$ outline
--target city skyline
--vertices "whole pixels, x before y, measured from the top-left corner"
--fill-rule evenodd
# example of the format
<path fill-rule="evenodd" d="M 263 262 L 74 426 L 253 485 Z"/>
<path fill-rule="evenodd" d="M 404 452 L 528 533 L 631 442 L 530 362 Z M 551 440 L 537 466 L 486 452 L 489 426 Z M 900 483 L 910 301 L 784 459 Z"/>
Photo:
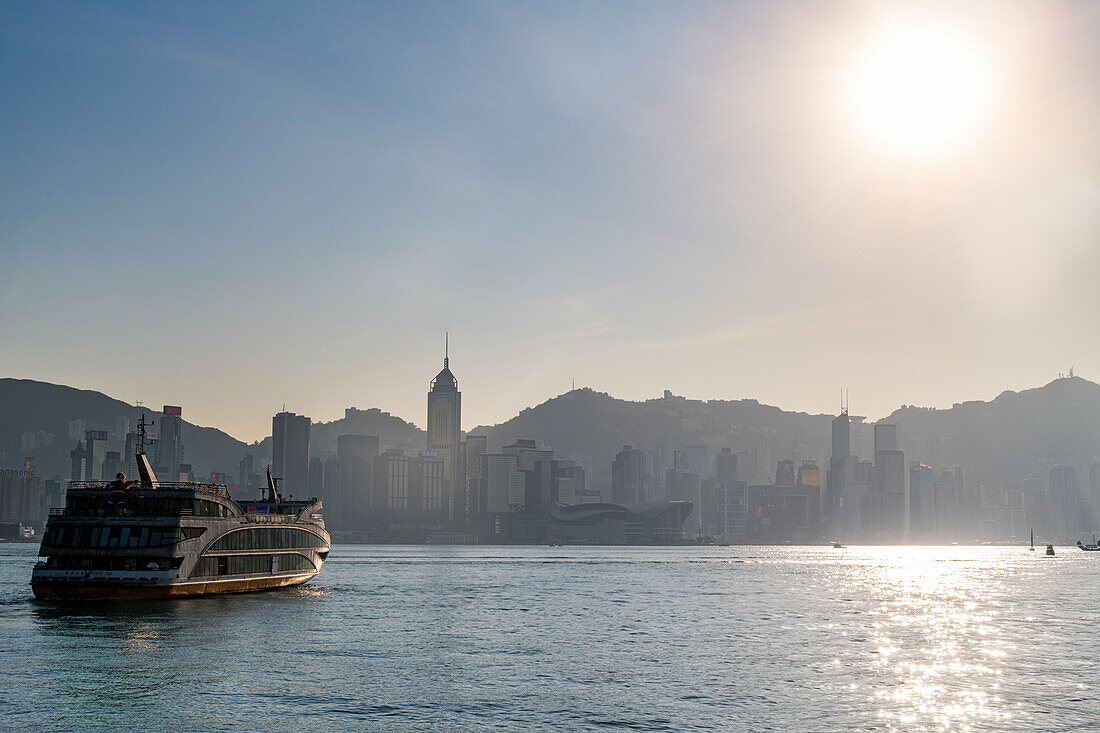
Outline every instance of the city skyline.
<path fill-rule="evenodd" d="M 852 388 L 852 410 L 877 419 L 905 402 L 940 407 L 1041 383 L 1060 371 L 1100 375 L 1098 259 L 1096 232 L 1100 10 L 1088 3 L 750 4 L 329 6 L 19 5 L 0 7 L 3 172 L 0 176 L 0 285 L 6 374 L 93 389 L 148 404 L 186 404 L 191 418 L 255 441 L 279 406 L 330 421 L 350 403 L 415 418 L 424 380 L 449 329 L 468 398 L 463 428 L 497 423 L 575 383 L 632 400 L 673 392 L 703 399 L 753 398 L 788 409 L 833 413 L 840 388 Z M 905 85 L 920 60 L 968 101 L 965 109 L 916 82 L 914 98 L 893 99 L 881 89 Z"/>

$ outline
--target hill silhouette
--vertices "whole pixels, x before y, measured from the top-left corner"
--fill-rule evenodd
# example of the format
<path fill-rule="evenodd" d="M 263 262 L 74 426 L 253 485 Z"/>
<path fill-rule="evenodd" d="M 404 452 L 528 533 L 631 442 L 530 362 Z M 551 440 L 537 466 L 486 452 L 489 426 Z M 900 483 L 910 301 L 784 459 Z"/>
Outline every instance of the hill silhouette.
<path fill-rule="evenodd" d="M 478 427 L 470 432 L 487 435 L 491 451 L 520 438 L 534 439 L 554 449 L 559 458 L 576 458 L 590 465 L 590 485 L 609 486 L 611 461 L 623 444 L 662 452 L 664 467 L 671 466 L 673 451 L 694 444 L 708 444 L 712 455 L 722 446 L 744 453 L 743 479 L 768 481 L 778 460 L 801 456 L 828 467 L 832 415 L 785 411 L 753 400 L 692 400 L 670 394 L 645 401 L 627 401 L 583 387 L 552 398 L 498 425 Z M 908 462 L 919 461 L 936 467 L 961 465 L 969 479 L 993 486 L 1007 480 L 1033 476 L 1043 479 L 1052 464 L 1077 466 L 1082 490 L 1088 486 L 1087 466 L 1100 458 L 1100 386 L 1079 377 L 1059 378 L 1042 387 L 1016 392 L 1006 391 L 993 400 L 959 403 L 946 410 L 904 405 L 883 420 L 899 425 L 899 440 Z M 23 432 L 53 432 L 55 442 L 34 452 L 41 475 L 68 477 L 71 442 L 67 437 L 68 420 L 83 419 L 87 428 L 114 431 L 117 417 L 128 417 L 133 427 L 142 409 L 97 392 L 29 380 L 0 379 L 0 466 L 17 466 L 21 459 L 20 437 Z M 425 433 L 413 424 L 382 410 L 350 408 L 342 419 L 313 425 L 310 454 L 323 458 L 335 455 L 337 435 L 349 433 L 379 435 L 382 447 L 418 449 L 424 446 Z M 270 459 L 270 438 L 250 446 L 217 429 L 184 423 L 185 458 L 201 477 L 216 469 L 235 475 L 238 461 L 246 453 L 254 454 L 258 467 Z M 864 459 L 872 459 L 872 427 L 857 420 L 853 429 L 852 452 Z M 121 437 L 112 438 L 108 450 L 122 450 Z"/>

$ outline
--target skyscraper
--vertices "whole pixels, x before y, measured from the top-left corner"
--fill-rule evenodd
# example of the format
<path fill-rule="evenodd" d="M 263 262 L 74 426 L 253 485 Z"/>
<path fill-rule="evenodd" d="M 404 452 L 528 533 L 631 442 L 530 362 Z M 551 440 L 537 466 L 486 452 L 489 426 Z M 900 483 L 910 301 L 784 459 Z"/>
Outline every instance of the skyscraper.
<path fill-rule="evenodd" d="M 309 417 L 289 412 L 280 412 L 273 417 L 272 435 L 273 439 L 272 458 L 272 475 L 283 480 L 279 486 L 285 496 L 296 492 L 304 496 L 309 490 L 309 445 L 311 422 Z"/>
<path fill-rule="evenodd" d="M 486 501 L 482 491 L 482 471 L 483 465 L 482 456 L 487 453 L 487 436 L 481 435 L 468 435 L 463 443 L 464 452 L 465 480 L 464 513 L 467 526 L 476 530 L 480 530 L 484 516 L 487 512 Z"/>
<path fill-rule="evenodd" d="M 449 522 L 462 517 L 465 490 L 459 476 L 461 425 L 461 396 L 456 379 L 449 369 L 449 355 L 445 350 L 444 367 L 431 382 L 427 400 L 427 449 L 443 459 L 444 492 L 446 497 L 446 517 Z"/>
<path fill-rule="evenodd" d="M 160 419 L 159 432 L 156 451 L 157 455 L 157 475 L 165 481 L 179 481 L 180 466 L 184 455 L 184 451 L 181 434 L 182 422 L 182 407 L 165 405 Z"/>
<path fill-rule="evenodd" d="M 648 500 L 645 484 L 645 457 L 643 452 L 628 444 L 623 446 L 615 458 L 612 465 L 612 491 L 611 502 L 619 504 L 642 502 Z"/>
<path fill-rule="evenodd" d="M 326 496 L 326 515 L 330 517 L 333 525 L 339 527 L 349 527 L 372 522 L 380 522 L 384 520 L 383 502 L 375 500 L 373 474 L 374 461 L 379 455 L 380 442 L 378 436 L 358 435 L 340 435 L 337 439 L 337 472 L 336 487 L 331 496 Z"/>

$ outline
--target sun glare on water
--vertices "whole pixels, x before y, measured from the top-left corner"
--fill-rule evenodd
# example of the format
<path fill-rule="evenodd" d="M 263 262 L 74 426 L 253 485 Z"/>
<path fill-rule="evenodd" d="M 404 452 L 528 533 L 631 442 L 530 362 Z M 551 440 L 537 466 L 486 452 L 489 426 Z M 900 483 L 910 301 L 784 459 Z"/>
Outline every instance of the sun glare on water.
<path fill-rule="evenodd" d="M 850 77 L 850 106 L 857 126 L 864 135 L 884 146 L 909 154 L 927 154 L 955 146 L 972 135 L 988 109 L 991 83 L 985 60 L 976 46 L 948 29 L 922 22 L 897 22 L 887 27 L 856 57 Z"/>

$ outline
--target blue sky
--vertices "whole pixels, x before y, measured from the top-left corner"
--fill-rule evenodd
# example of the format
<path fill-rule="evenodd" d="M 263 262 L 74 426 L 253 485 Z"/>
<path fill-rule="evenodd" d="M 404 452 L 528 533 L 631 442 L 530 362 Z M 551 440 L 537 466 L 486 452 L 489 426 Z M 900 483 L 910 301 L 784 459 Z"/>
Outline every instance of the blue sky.
<path fill-rule="evenodd" d="M 451 330 L 452 364 L 465 394 L 464 427 L 500 421 L 577 383 L 636 400 L 671 390 L 699 398 L 756 398 L 790 409 L 833 411 L 841 386 L 850 388 L 852 410 L 879 418 L 903 402 L 943 406 L 1042 383 L 1073 365 L 1085 377 L 1100 378 L 1098 196 L 1097 8 L 1085 3 L 896 4 L 884 3 L 606 3 L 288 4 L 45 3 L 0 5 L 0 301 L 5 375 L 61 382 L 151 404 L 182 403 L 187 418 L 250 440 L 262 437 L 281 406 L 328 421 L 349 405 L 382 407 L 422 425 L 426 384 L 439 368 L 444 330 Z M 994 108 L 969 141 L 915 160 L 858 138 L 843 102 L 844 75 L 854 53 L 887 11 L 924 14 L 971 37 L 993 67 Z"/>

